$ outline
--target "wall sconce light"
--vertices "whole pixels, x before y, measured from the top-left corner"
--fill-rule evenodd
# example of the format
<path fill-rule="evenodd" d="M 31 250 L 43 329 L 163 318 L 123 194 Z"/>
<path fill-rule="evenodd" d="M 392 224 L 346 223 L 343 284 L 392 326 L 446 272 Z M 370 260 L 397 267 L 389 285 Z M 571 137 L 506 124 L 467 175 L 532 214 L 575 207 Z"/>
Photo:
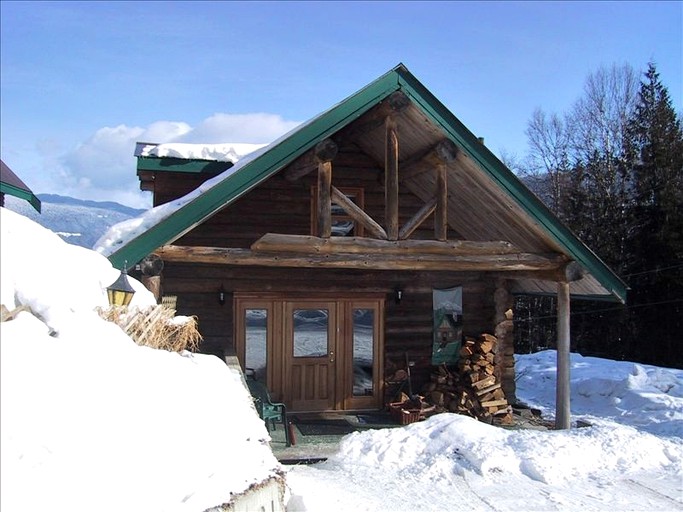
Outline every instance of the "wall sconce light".
<path fill-rule="evenodd" d="M 135 292 L 133 288 L 130 284 L 127 278 L 127 262 L 124 262 L 124 264 L 120 274 L 116 281 L 110 285 L 107 289 L 108 300 L 110 305 L 119 306 L 128 306 L 130 303 Z"/>
<path fill-rule="evenodd" d="M 398 287 L 396 287 L 394 291 L 394 298 L 395 302 L 397 305 L 400 304 L 401 301 L 403 297 L 403 290 Z"/>
<path fill-rule="evenodd" d="M 225 304 L 226 300 L 226 293 L 224 288 L 222 284 L 219 290 L 218 301 L 221 306 Z"/>

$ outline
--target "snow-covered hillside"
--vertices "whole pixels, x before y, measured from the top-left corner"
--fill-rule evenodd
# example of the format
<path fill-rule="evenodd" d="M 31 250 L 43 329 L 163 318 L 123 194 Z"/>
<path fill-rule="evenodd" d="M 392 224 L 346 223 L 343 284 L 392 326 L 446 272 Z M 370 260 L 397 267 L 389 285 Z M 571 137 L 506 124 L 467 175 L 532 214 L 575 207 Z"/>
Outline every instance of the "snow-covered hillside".
<path fill-rule="evenodd" d="M 130 208 L 117 203 L 88 201 L 63 196 L 44 194 L 37 195 L 43 205 L 39 214 L 28 202 L 9 195 L 5 197 L 5 205 L 7 209 L 17 212 L 59 235 L 63 239 L 71 244 L 91 249 L 95 243 L 111 226 L 137 216 L 145 210 Z"/>
<path fill-rule="evenodd" d="M 15 320 L 0 323 L 0 509 L 4 511 L 64 510 L 75 511 L 202 511 L 224 502 L 259 479 L 286 469 L 288 511 L 552 511 L 620 511 L 683 510 L 683 371 L 572 355 L 572 415 L 590 425 L 566 431 L 505 429 L 453 414 L 444 414 L 404 427 L 355 433 L 344 438 L 337 454 L 322 464 L 281 468 L 265 443 L 268 433 L 249 405 L 249 399 L 236 374 L 217 357 L 172 353 L 137 346 L 117 327 L 100 319 L 92 309 L 107 302 L 103 289 L 119 274 L 101 254 L 64 243 L 53 233 L 6 209 L 0 209 L 0 301 L 10 309 L 25 304 L 33 312 L 21 312 Z M 554 410 L 554 352 L 517 356 L 518 397 L 549 415 Z M 136 302 L 144 304 L 152 299 L 136 281 Z"/>

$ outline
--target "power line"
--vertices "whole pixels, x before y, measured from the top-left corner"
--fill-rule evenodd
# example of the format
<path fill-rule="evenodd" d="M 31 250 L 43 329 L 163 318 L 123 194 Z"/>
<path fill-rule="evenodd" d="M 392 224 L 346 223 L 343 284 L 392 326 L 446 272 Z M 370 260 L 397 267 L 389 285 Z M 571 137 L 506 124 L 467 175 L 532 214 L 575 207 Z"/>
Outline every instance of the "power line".
<path fill-rule="evenodd" d="M 683 268 L 683 264 L 678 264 L 680 265 L 668 266 L 670 267 L 659 268 L 643 271 L 630 274 L 626 274 L 621 277 L 630 277 L 647 274 L 650 273 L 655 273 L 674 269 Z"/>
<path fill-rule="evenodd" d="M 671 300 L 639 304 L 629 306 L 623 305 L 625 306 L 578 312 L 570 312 L 570 316 L 577 316 L 615 311 L 621 311 L 646 307 L 666 304 L 683 303 L 683 299 L 674 299 Z M 515 322 L 529 322 L 535 320 L 558 318 L 556 314 L 552 315 L 549 315 L 515 319 Z"/>

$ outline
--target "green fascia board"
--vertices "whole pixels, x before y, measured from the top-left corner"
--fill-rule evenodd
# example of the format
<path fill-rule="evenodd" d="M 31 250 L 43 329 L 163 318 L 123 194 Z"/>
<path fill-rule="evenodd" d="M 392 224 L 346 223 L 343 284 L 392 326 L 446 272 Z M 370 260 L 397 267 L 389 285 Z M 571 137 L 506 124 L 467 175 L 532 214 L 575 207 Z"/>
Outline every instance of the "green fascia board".
<path fill-rule="evenodd" d="M 137 171 L 154 171 L 190 173 L 196 174 L 201 173 L 214 174 L 218 174 L 230 168 L 234 165 L 232 162 L 226 161 L 190 160 L 172 157 L 148 157 L 137 156 Z"/>
<path fill-rule="evenodd" d="M 4 182 L 0 182 L 0 193 L 7 194 L 28 201 L 39 214 L 41 211 L 41 201 L 30 191 L 20 188 L 14 186 Z"/>
<path fill-rule="evenodd" d="M 268 178 L 280 169 L 344 126 L 360 116 L 379 102 L 398 89 L 398 78 L 394 71 L 390 71 L 361 90 L 298 128 L 271 146 L 261 154 L 236 171 L 230 176 L 180 208 L 172 214 L 108 256 L 113 265 L 118 268 L 125 264 L 139 261 L 159 247 L 180 237 L 207 218 Z"/>
<path fill-rule="evenodd" d="M 572 233 L 505 165 L 428 90 L 403 66 L 396 69 L 400 76 L 401 88 L 423 111 L 435 124 L 442 127 L 445 133 L 488 173 L 491 178 L 519 204 L 521 208 L 542 226 L 558 244 L 566 249 L 571 258 L 577 261 L 600 282 L 602 286 L 621 302 L 625 302 L 628 287 L 601 259 Z"/>
<path fill-rule="evenodd" d="M 118 268 L 124 261 L 137 262 L 159 247 L 181 236 L 198 224 L 254 187 L 321 141 L 361 115 L 395 91 L 403 90 L 423 112 L 488 173 L 491 178 L 552 236 L 554 240 L 575 260 L 581 264 L 619 301 L 625 302 L 627 287 L 599 258 L 553 215 L 547 207 L 427 89 L 413 76 L 402 63 L 357 92 L 292 132 L 224 180 L 202 194 L 109 256 L 110 261 Z"/>

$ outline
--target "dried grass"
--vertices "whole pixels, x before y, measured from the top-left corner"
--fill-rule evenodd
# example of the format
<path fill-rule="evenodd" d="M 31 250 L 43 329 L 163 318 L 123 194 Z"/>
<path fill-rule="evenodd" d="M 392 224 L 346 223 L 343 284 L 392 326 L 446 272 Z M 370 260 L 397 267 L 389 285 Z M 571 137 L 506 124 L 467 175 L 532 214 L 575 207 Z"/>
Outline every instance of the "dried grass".
<path fill-rule="evenodd" d="M 101 318 L 114 323 L 121 327 L 138 345 L 175 352 L 188 351 L 196 351 L 202 339 L 197 327 L 196 317 L 175 317 L 175 310 L 163 305 L 158 305 L 142 309 L 118 306 L 110 306 L 106 308 L 98 308 L 98 312 Z"/>

